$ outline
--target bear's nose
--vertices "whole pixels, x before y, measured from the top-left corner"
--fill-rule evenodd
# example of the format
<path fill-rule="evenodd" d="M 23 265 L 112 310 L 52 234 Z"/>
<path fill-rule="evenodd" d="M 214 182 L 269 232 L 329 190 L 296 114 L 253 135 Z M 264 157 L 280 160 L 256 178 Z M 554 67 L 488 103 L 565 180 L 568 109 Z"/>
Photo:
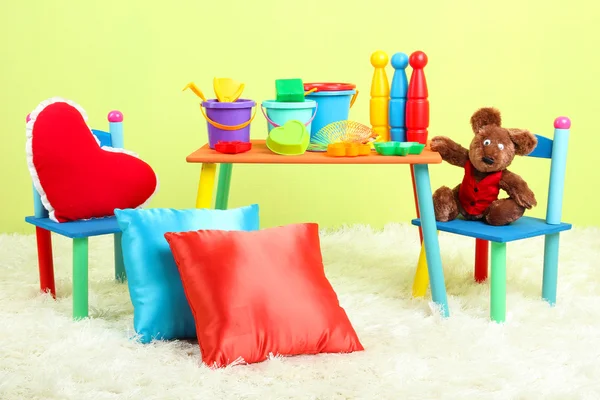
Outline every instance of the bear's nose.
<path fill-rule="evenodd" d="M 494 162 L 494 158 L 492 157 L 486 156 L 482 158 L 482 161 L 487 164 L 490 165 L 492 165 Z"/>

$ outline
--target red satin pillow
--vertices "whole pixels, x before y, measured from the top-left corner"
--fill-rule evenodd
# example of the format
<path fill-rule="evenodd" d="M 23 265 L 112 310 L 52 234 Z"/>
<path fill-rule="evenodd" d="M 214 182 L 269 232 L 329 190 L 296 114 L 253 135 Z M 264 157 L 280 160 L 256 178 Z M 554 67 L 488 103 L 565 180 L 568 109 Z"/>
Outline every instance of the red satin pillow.
<path fill-rule="evenodd" d="M 344 310 L 339 304 L 337 296 L 325 275 L 320 247 L 318 225 L 310 223 L 290 225 L 250 232 L 238 231 L 204 230 L 165 234 L 179 270 L 185 292 L 196 322 L 197 335 L 204 363 L 212 367 L 222 367 L 232 364 L 262 362 L 271 354 L 289 356 L 305 354 L 354 352 L 364 350 Z"/>

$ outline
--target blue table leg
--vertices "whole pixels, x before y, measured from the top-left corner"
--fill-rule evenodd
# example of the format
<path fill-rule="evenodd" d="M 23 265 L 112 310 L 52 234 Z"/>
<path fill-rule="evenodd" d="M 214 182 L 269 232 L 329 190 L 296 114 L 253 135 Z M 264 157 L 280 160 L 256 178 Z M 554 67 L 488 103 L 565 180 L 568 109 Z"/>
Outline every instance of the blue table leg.
<path fill-rule="evenodd" d="M 428 168 L 428 164 L 415 164 L 414 169 L 418 201 L 422 230 L 429 275 L 432 300 L 441 307 L 441 310 L 444 317 L 449 317 L 449 310 L 443 272 L 435 217 Z"/>

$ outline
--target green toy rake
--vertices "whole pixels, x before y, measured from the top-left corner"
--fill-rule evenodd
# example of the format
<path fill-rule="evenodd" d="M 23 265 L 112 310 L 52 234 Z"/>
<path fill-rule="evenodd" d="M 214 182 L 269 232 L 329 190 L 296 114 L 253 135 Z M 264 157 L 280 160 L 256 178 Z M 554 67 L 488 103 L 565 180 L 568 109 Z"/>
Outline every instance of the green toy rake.
<path fill-rule="evenodd" d="M 319 152 L 323 152 L 327 151 L 327 145 L 335 143 L 353 143 L 364 144 L 374 142 L 379 136 L 370 127 L 354 121 L 343 120 L 328 124 L 311 137 L 311 140 L 307 151 Z"/>

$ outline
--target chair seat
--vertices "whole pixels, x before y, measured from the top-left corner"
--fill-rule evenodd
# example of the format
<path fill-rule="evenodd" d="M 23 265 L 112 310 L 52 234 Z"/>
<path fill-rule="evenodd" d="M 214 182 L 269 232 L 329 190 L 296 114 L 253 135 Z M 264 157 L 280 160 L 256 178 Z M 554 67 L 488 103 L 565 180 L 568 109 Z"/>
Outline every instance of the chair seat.
<path fill-rule="evenodd" d="M 437 222 L 437 230 L 485 240 L 502 243 L 555 233 L 571 229 L 572 225 L 568 223 L 562 223 L 554 225 L 547 224 L 544 219 L 529 217 L 521 217 L 518 221 L 506 226 L 492 226 L 480 221 L 470 221 L 458 218 L 449 222 Z M 421 226 L 421 219 L 413 219 L 412 224 L 417 226 Z"/>
<path fill-rule="evenodd" d="M 58 223 L 47 218 L 37 218 L 33 216 L 27 216 L 24 221 L 36 226 L 69 238 L 81 238 L 121 232 L 115 216 L 88 220 L 83 220 L 70 222 Z"/>

